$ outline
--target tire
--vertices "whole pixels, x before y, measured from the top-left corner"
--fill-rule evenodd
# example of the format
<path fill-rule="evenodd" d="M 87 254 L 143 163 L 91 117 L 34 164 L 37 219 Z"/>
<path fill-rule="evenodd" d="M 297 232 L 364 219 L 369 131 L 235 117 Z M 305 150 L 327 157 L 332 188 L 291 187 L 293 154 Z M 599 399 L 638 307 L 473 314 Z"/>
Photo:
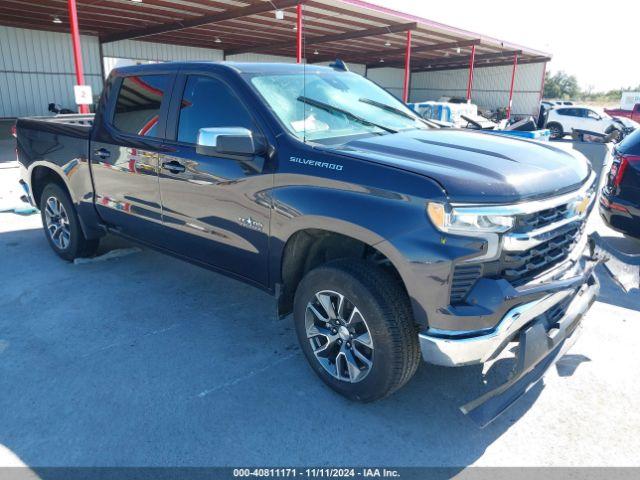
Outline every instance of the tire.
<path fill-rule="evenodd" d="M 294 301 L 294 319 L 296 331 L 300 345 L 311 367 L 322 380 L 335 391 L 350 399 L 365 402 L 369 402 L 389 396 L 409 381 L 415 373 L 420 361 L 420 351 L 417 328 L 414 323 L 408 297 L 396 278 L 372 263 L 356 259 L 345 259 L 330 262 L 314 269 L 307 273 L 297 288 Z M 322 306 L 328 297 L 337 320 L 331 320 L 332 314 Z M 326 319 L 333 329 L 327 328 Z"/>
<path fill-rule="evenodd" d="M 90 240 L 85 237 L 82 231 L 76 210 L 66 190 L 56 183 L 48 183 L 43 190 L 40 201 L 40 209 L 45 235 L 51 247 L 57 255 L 68 261 L 72 261 L 76 258 L 93 256 L 98 248 L 99 240 Z"/>
<path fill-rule="evenodd" d="M 548 123 L 547 127 L 550 131 L 550 138 L 555 139 L 560 139 L 564 136 L 564 132 L 562 127 L 559 123 L 553 122 L 549 124 Z"/>
<path fill-rule="evenodd" d="M 620 130 L 615 128 L 606 133 L 610 136 L 611 141 L 614 143 L 618 143 L 622 140 L 623 136 L 623 132 Z"/>

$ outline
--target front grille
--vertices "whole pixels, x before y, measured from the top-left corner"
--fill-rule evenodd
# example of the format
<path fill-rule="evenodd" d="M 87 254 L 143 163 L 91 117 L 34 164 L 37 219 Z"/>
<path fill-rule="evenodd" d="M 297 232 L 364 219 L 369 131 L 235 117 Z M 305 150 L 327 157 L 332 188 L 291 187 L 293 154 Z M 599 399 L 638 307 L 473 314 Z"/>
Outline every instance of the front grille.
<path fill-rule="evenodd" d="M 583 229 L 583 222 L 578 221 L 567 225 L 554 232 L 548 240 L 530 249 L 520 252 L 503 252 L 500 260 L 501 276 L 517 287 L 532 280 L 537 276 L 547 271 L 566 260 L 578 240 Z"/>
<path fill-rule="evenodd" d="M 523 215 L 519 215 L 516 220 L 515 227 L 516 231 L 524 233 L 550 225 L 563 219 L 566 217 L 569 205 L 565 204 L 559 206 L 541 211 Z"/>
<path fill-rule="evenodd" d="M 569 258 L 583 236 L 586 220 L 593 205 L 593 181 L 590 186 L 573 195 L 566 195 L 567 200 L 559 205 L 530 213 L 515 214 L 514 226 L 503 236 L 500 256 L 494 260 L 473 264 L 464 263 L 454 266 L 450 300 L 451 305 L 464 304 L 468 295 L 478 280 L 482 278 L 495 280 L 504 279 L 516 288 L 541 279 L 546 274 L 557 268 L 556 274 L 560 275 L 564 271 L 563 264 L 569 266 Z M 503 214 L 500 209 L 495 209 L 496 214 Z M 535 205 L 525 205 L 529 209 Z M 510 211 L 518 210 L 517 206 Z"/>
<path fill-rule="evenodd" d="M 450 295 L 450 303 L 453 305 L 462 303 L 464 299 L 475 283 L 482 275 L 482 265 L 478 264 L 472 264 L 466 265 L 463 264 L 455 266 L 454 270 Z"/>

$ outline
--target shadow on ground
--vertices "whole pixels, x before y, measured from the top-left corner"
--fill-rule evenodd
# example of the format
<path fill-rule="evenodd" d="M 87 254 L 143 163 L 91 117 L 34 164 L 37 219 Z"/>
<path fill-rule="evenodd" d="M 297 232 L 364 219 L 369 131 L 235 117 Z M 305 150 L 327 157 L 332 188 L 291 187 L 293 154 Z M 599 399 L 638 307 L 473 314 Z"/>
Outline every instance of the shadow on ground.
<path fill-rule="evenodd" d="M 422 366 L 408 386 L 388 399 L 371 404 L 352 403 L 328 390 L 313 374 L 299 350 L 290 319 L 275 320 L 273 300 L 268 295 L 236 281 L 147 250 L 112 261 L 81 265 L 62 262 L 49 249 L 39 228 L 0 234 L 0 278 L 4 279 L 0 299 L 0 442 L 29 466 L 87 466 L 338 465 L 467 466 L 479 458 L 491 444 L 529 409 L 543 387 L 537 386 L 497 421 L 482 431 L 460 413 L 457 407 L 485 392 L 478 367 L 454 369 Z M 126 242 L 110 239 L 106 248 L 129 246 Z M 494 375 L 489 382 L 503 381 Z"/>

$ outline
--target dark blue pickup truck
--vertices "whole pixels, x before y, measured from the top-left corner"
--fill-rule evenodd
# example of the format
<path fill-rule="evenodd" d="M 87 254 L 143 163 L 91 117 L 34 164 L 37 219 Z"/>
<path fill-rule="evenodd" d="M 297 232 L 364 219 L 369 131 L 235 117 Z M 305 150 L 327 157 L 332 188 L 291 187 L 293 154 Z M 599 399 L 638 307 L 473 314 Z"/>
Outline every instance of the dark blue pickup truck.
<path fill-rule="evenodd" d="M 20 119 L 17 123 L 18 152 L 25 189 L 31 202 L 41 210 L 47 239 L 54 251 L 66 260 L 94 254 L 101 235 L 112 232 L 254 285 L 275 295 L 280 316 L 292 314 L 302 350 L 314 371 L 333 389 L 352 399 L 371 401 L 387 396 L 409 381 L 421 361 L 451 367 L 488 362 L 502 353 L 510 342 L 518 342 L 515 370 L 508 383 L 462 408 L 485 423 L 518 398 L 569 345 L 582 317 L 594 301 L 599 287 L 592 273 L 598 257 L 589 246 L 584 224 L 595 200 L 595 174 L 583 156 L 569 154 L 550 145 L 477 132 L 439 128 L 419 118 L 385 90 L 346 69 L 340 61 L 329 67 L 276 64 L 209 63 L 199 62 L 137 66 L 113 70 L 106 84 L 95 115 Z"/>

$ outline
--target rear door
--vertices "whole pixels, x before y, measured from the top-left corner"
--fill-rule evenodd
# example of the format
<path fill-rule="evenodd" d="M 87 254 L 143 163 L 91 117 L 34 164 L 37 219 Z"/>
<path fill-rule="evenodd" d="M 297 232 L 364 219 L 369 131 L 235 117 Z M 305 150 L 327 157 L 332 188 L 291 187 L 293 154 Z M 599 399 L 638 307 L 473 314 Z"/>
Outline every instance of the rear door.
<path fill-rule="evenodd" d="M 177 78 L 167 131 L 172 153 L 160 153 L 160 189 L 163 207 L 163 220 L 167 228 L 165 239 L 167 248 L 190 258 L 246 278 L 260 285 L 267 284 L 267 257 L 270 211 L 270 200 L 267 192 L 272 188 L 273 176 L 262 172 L 266 160 L 261 156 L 242 158 L 219 154 L 211 155 L 198 154 L 196 144 L 200 129 L 240 127 L 250 130 L 256 138 L 262 138 L 262 134 L 248 107 L 243 103 L 230 84 L 212 74 L 183 74 Z"/>
<path fill-rule="evenodd" d="M 96 207 L 101 218 L 108 224 L 122 233 L 155 244 L 162 227 L 161 207 L 158 180 L 158 154 L 163 148 L 167 111 L 175 75 L 171 73 L 151 73 L 143 75 L 134 75 L 117 78 L 110 87 L 116 97 L 103 112 L 104 116 L 94 129 L 90 152 L 96 199 Z"/>
<path fill-rule="evenodd" d="M 573 108 L 559 108 L 557 112 L 564 131 L 566 133 L 571 133 L 573 129 L 581 129 L 582 125 L 581 118 L 579 117 L 577 109 Z"/>

